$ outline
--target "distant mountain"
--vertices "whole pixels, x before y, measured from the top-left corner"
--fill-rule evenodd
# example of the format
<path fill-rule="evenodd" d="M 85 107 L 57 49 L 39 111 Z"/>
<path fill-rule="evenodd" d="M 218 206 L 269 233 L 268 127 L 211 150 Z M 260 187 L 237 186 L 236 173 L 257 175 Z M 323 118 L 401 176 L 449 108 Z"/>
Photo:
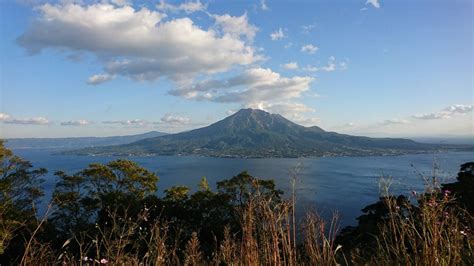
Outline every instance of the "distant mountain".
<path fill-rule="evenodd" d="M 13 149 L 76 149 L 88 147 L 93 147 L 125 144 L 148 138 L 152 138 L 166 135 L 166 133 L 154 131 L 135 135 L 120 136 L 100 137 L 82 137 L 60 138 L 16 138 L 6 139 L 6 147 Z"/>
<path fill-rule="evenodd" d="M 271 114 L 261 110 L 243 109 L 234 114 L 209 126 L 185 132 L 140 140 L 129 144 L 114 146 L 81 149 L 71 152 L 75 154 L 130 155 L 197 155 L 223 157 L 289 157 L 322 156 L 391 155 L 453 148 L 453 146 L 424 144 L 407 139 L 395 138 L 374 138 L 354 136 L 325 131 L 317 126 L 305 127 L 292 122 L 277 114 Z"/>

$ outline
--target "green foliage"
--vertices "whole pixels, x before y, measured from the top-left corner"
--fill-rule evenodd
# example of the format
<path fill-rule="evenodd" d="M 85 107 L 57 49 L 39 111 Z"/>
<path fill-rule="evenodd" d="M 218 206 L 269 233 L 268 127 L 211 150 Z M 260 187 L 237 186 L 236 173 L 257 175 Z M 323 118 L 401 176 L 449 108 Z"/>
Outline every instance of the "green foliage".
<path fill-rule="evenodd" d="M 165 201 L 179 202 L 183 202 L 187 200 L 188 198 L 189 188 L 185 186 L 174 186 L 170 188 L 165 190 L 165 194 L 166 194 L 164 198 Z"/>
<path fill-rule="evenodd" d="M 32 170 L 31 164 L 16 157 L 0 143 L 1 174 L 0 217 L 0 251 L 5 252 L 0 258 L 1 265 L 18 262 L 22 255 L 30 265 L 36 262 L 50 263 L 76 264 L 80 261 L 98 264 L 104 259 L 112 264 L 130 265 L 201 264 L 224 265 L 285 264 L 298 265 L 319 264 L 323 265 L 346 264 L 385 264 L 432 265 L 439 264 L 454 265 L 463 263 L 470 265 L 474 262 L 472 229 L 473 175 L 474 163 L 463 164 L 456 183 L 449 184 L 413 198 L 402 196 L 383 196 L 379 201 L 364 208 L 356 226 L 343 229 L 335 241 L 337 229 L 336 219 L 329 224 L 316 215 L 308 215 L 300 233 L 296 231 L 297 224 L 292 218 L 295 202 L 282 199 L 282 191 L 277 189 L 273 180 L 262 180 L 244 171 L 229 179 L 217 182 L 217 190 L 213 191 L 204 176 L 199 182 L 197 191 L 193 193 L 186 186 L 176 186 L 166 189 L 162 198 L 157 196 L 157 176 L 132 161 L 118 160 L 103 164 L 91 164 L 85 169 L 71 175 L 61 171 L 55 173 L 58 179 L 53 195 L 54 213 L 46 223 L 38 223 L 32 206 L 42 194 L 39 188 L 39 177 L 47 171 L 43 169 Z M 27 252 L 22 248 L 33 230 L 32 224 L 37 225 L 34 236 L 28 242 Z M 303 238 L 299 247 L 295 237 L 301 233 Z"/>
<path fill-rule="evenodd" d="M 231 203 L 236 204 L 242 206 L 246 203 L 251 195 L 257 192 L 261 193 L 265 196 L 273 199 L 278 200 L 283 193 L 282 191 L 275 188 L 275 184 L 273 180 L 264 180 L 256 178 L 250 175 L 245 171 L 244 171 L 228 180 L 224 180 L 217 183 L 217 187 L 220 192 L 225 195 L 229 197 Z"/>
<path fill-rule="evenodd" d="M 442 185 L 442 191 L 448 191 L 454 193 L 454 195 L 456 202 L 465 208 L 469 213 L 474 214 L 474 162 L 469 162 L 461 165 L 460 171 L 457 176 L 457 182 Z"/>
<path fill-rule="evenodd" d="M 210 191 L 210 187 L 208 182 L 205 176 L 203 176 L 200 181 L 198 187 L 200 190 L 201 191 Z"/>
<path fill-rule="evenodd" d="M 73 175 L 68 175 L 63 172 L 59 172 L 55 173 L 59 180 L 56 185 L 53 195 L 53 202 L 58 209 L 53 215 L 51 221 L 55 223 L 58 229 L 66 233 L 77 232 L 86 228 L 90 227 L 91 219 L 97 218 L 98 212 L 113 209 L 119 205 L 123 210 L 135 205 L 146 197 L 155 193 L 157 189 L 157 185 L 158 177 L 154 174 L 143 168 L 134 162 L 125 160 L 118 160 L 110 162 L 106 165 L 100 164 L 92 164 L 87 168 Z"/>
<path fill-rule="evenodd" d="M 30 227 L 35 220 L 35 204 L 43 194 L 40 185 L 42 181 L 40 177 L 47 173 L 46 169 L 32 169 L 31 163 L 22 159 L 18 156 L 14 156 L 12 152 L 4 147 L 2 139 L 0 142 L 0 256 L 5 250 L 12 238 L 16 235 L 19 242 L 23 242 L 20 236 L 25 236 L 28 227 Z"/>

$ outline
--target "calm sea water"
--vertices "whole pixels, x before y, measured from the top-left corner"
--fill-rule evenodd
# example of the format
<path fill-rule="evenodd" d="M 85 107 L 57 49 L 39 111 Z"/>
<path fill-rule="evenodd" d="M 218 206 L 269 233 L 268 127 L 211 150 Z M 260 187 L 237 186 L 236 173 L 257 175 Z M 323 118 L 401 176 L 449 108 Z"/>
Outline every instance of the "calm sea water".
<path fill-rule="evenodd" d="M 317 209 L 324 217 L 329 217 L 333 210 L 337 210 L 341 215 L 341 222 L 343 226 L 356 224 L 356 219 L 361 213 L 362 208 L 376 201 L 380 194 L 379 184 L 381 176 L 392 176 L 391 192 L 408 194 L 412 191 L 423 191 L 424 182 L 422 176 L 429 177 L 433 175 L 434 164 L 439 168 L 436 175 L 446 182 L 453 182 L 461 164 L 465 162 L 474 160 L 474 152 L 453 152 L 448 153 L 408 155 L 384 157 L 341 157 L 288 159 L 284 158 L 260 159 L 237 159 L 181 156 L 125 157 L 158 174 L 160 178 L 158 185 L 160 194 L 167 188 L 174 185 L 186 185 L 195 190 L 201 177 L 205 175 L 211 185 L 214 189 L 216 181 L 230 178 L 244 170 L 257 177 L 275 180 L 278 188 L 284 191 L 288 197 L 291 192 L 291 172 L 297 172 L 296 184 L 297 206 L 300 214 L 309 209 Z M 48 169 L 49 173 L 45 178 L 44 188 L 46 192 L 45 202 L 50 195 L 55 183 L 54 171 L 61 170 L 71 174 L 84 168 L 89 164 L 95 162 L 106 163 L 121 157 L 99 156 L 90 156 L 54 155 L 52 151 L 36 150 L 15 150 L 16 154 L 32 162 L 35 167 L 43 167 Z"/>

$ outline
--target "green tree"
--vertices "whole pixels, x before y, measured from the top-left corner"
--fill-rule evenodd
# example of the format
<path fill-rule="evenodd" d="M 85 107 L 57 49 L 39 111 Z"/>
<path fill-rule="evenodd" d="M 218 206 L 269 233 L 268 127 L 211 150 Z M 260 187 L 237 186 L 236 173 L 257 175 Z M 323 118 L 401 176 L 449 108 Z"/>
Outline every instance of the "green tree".
<path fill-rule="evenodd" d="M 16 156 L 8 149 L 4 147 L 4 142 L 0 139 L 0 254 L 3 254 L 10 241 L 16 235 L 22 235 L 28 232 L 20 229 L 25 229 L 36 220 L 35 213 L 35 205 L 43 194 L 43 192 L 40 186 L 42 181 L 41 177 L 47 172 L 45 168 L 33 169 L 31 163 Z"/>
<path fill-rule="evenodd" d="M 56 173 L 59 179 L 56 185 L 53 195 L 55 204 L 58 208 L 52 219 L 56 226 L 65 233 L 76 233 L 80 230 L 86 228 L 93 222 L 92 219 L 102 220 L 106 220 L 107 213 L 111 211 L 121 211 L 122 213 L 132 208 L 136 213 L 140 210 L 135 207 L 146 197 L 155 193 L 157 189 L 158 176 L 151 172 L 141 167 L 137 163 L 127 160 L 117 160 L 104 164 L 92 164 L 87 168 L 73 175 L 68 175 L 63 172 Z"/>
<path fill-rule="evenodd" d="M 267 180 L 259 179 L 250 175 L 247 171 L 243 171 L 230 179 L 217 182 L 217 187 L 219 192 L 229 197 L 231 203 L 242 206 L 245 204 L 251 195 L 257 192 L 266 197 L 278 201 L 283 193 L 281 190 L 277 190 L 275 184 L 274 180 Z"/>
<path fill-rule="evenodd" d="M 456 201 L 461 207 L 465 209 L 469 212 L 471 216 L 474 216 L 474 162 L 468 162 L 461 165 L 460 170 L 457 176 L 457 182 L 442 185 L 442 190 L 447 193 L 453 193 Z"/>

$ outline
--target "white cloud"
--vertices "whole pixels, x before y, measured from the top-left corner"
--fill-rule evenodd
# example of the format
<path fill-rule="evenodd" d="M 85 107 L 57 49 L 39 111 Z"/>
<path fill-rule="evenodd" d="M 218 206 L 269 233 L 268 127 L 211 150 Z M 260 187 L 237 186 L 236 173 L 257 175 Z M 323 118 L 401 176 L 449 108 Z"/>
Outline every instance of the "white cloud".
<path fill-rule="evenodd" d="M 308 65 L 302 68 L 303 71 L 310 72 L 316 72 L 320 71 L 331 72 L 338 70 L 344 70 L 348 68 L 348 64 L 344 61 L 339 63 L 336 62 L 336 58 L 334 56 L 330 56 L 326 65 L 318 67 L 316 66 Z"/>
<path fill-rule="evenodd" d="M 367 0 L 366 3 L 367 6 L 369 4 L 376 8 L 380 8 L 380 5 L 379 0 Z"/>
<path fill-rule="evenodd" d="M 126 0 L 111 0 L 111 4 L 112 3 L 118 6 L 125 6 L 133 4 L 130 1 Z"/>
<path fill-rule="evenodd" d="M 385 126 L 396 125 L 403 124 L 407 124 L 411 123 L 407 120 L 403 119 L 398 119 L 399 118 L 395 119 L 391 119 L 385 120 L 379 123 L 382 125 Z"/>
<path fill-rule="evenodd" d="M 301 52 L 308 52 L 306 53 L 312 54 L 316 53 L 319 49 L 319 48 L 311 44 L 307 44 L 301 47 Z"/>
<path fill-rule="evenodd" d="M 47 119 L 43 117 L 36 117 L 32 118 L 10 118 L 2 122 L 9 124 L 28 125 L 46 125 L 50 124 L 50 121 Z"/>
<path fill-rule="evenodd" d="M 307 115 L 316 111 L 312 108 L 300 103 L 290 102 L 279 102 L 275 103 L 263 102 L 258 103 L 246 106 L 244 107 L 248 107 L 267 111 L 268 112 L 281 115 L 286 118 L 292 121 L 301 125 L 308 126 L 312 126 L 317 124 L 321 121 L 319 118 Z"/>
<path fill-rule="evenodd" d="M 280 40 L 286 37 L 284 33 L 282 28 L 280 28 L 274 32 L 273 31 L 270 35 L 271 40 L 276 41 L 276 40 Z"/>
<path fill-rule="evenodd" d="M 173 12 L 180 12 L 182 11 L 188 14 L 200 11 L 205 11 L 207 8 L 207 4 L 202 4 L 199 0 L 197 1 L 187 1 L 178 5 L 174 5 L 166 3 L 164 0 L 160 0 L 160 3 L 155 7 L 159 10 L 166 12 L 168 11 Z"/>
<path fill-rule="evenodd" d="M 348 67 L 348 63 L 346 62 L 343 62 L 339 63 L 339 66 L 341 70 L 346 70 Z"/>
<path fill-rule="evenodd" d="M 292 120 L 304 124 L 314 124 L 316 120 L 305 116 L 302 114 L 315 111 L 301 103 L 294 103 L 293 100 L 300 98 L 302 94 L 308 91 L 314 78 L 310 77 L 301 77 L 297 76 L 289 78 L 283 77 L 278 73 L 274 72 L 270 69 L 259 68 L 248 69 L 236 76 L 220 80 L 212 79 L 204 80 L 188 87 L 177 88 L 170 92 L 172 95 L 179 96 L 192 100 L 216 102 L 221 103 L 237 103 L 244 107 L 256 108 L 282 114 Z"/>
<path fill-rule="evenodd" d="M 63 126 L 84 126 L 89 125 L 92 123 L 86 120 L 71 120 L 69 121 L 61 122 L 60 124 Z"/>
<path fill-rule="evenodd" d="M 191 80 L 199 74 L 210 74 L 226 71 L 236 65 L 249 65 L 260 59 L 249 42 L 254 38 L 257 28 L 249 23 L 246 13 L 238 18 L 228 15 L 210 15 L 216 23 L 208 29 L 204 29 L 198 26 L 188 17 L 170 19 L 164 21 L 165 14 L 145 8 L 136 9 L 130 6 L 119 7 L 109 4 L 95 4 L 84 6 L 73 4 L 56 5 L 46 4 L 37 8 L 39 16 L 23 34 L 18 38 L 17 42 L 32 54 L 41 52 L 46 49 L 54 49 L 71 53 L 86 52 L 96 55 L 104 67 L 105 75 L 113 76 L 118 75 L 125 76 L 137 80 L 154 80 L 164 77 L 177 81 Z"/>
<path fill-rule="evenodd" d="M 469 113 L 473 111 L 473 105 L 469 105 L 457 104 L 455 105 L 449 106 L 438 112 L 415 115 L 411 116 L 416 119 L 427 120 L 447 119 L 457 115 L 461 115 Z"/>
<path fill-rule="evenodd" d="M 160 119 L 161 124 L 162 123 L 169 124 L 176 124 L 180 125 L 189 124 L 190 120 L 189 118 L 176 115 L 166 114 Z"/>
<path fill-rule="evenodd" d="M 331 72 L 336 70 L 335 56 L 331 56 L 328 61 L 327 65 L 320 68 L 322 71 Z"/>
<path fill-rule="evenodd" d="M 96 74 L 90 77 L 89 76 L 87 83 L 90 85 L 97 85 L 108 81 L 113 79 L 114 77 L 114 75 L 106 74 Z"/>
<path fill-rule="evenodd" d="M 10 117 L 11 116 L 5 113 L 0 113 L 0 122 L 2 122 L 8 120 Z"/>
<path fill-rule="evenodd" d="M 125 126 L 140 127 L 148 126 L 152 124 L 153 123 L 145 120 L 137 119 L 133 119 L 135 120 L 123 120 L 105 121 L 101 122 L 104 124 L 108 124 L 115 125 L 113 124 Z"/>
<path fill-rule="evenodd" d="M 282 101 L 300 97 L 302 93 L 308 90 L 310 85 L 314 78 L 297 76 L 290 78 L 283 77 L 278 73 L 274 72 L 270 69 L 258 68 L 246 69 L 242 74 L 227 79 L 221 80 L 210 79 L 199 82 L 190 87 L 176 88 L 170 92 L 172 95 L 184 97 L 188 99 L 201 100 L 206 100 L 215 102 L 232 103 L 240 103 L 246 106 L 254 106 L 261 103 Z"/>
<path fill-rule="evenodd" d="M 311 24 L 301 26 L 302 32 L 305 34 L 309 34 L 312 30 L 316 28 L 317 24 L 315 23 Z"/>
<path fill-rule="evenodd" d="M 249 41 L 253 41 L 254 38 L 258 29 L 257 27 L 249 23 L 247 14 L 245 13 L 241 16 L 232 16 L 227 14 L 223 15 L 211 15 L 215 20 L 215 25 L 223 31 L 224 37 L 227 35 L 233 38 L 238 40 L 240 37 L 245 36 Z"/>
<path fill-rule="evenodd" d="M 293 70 L 298 69 L 298 63 L 296 62 L 288 62 L 290 63 L 283 64 L 282 67 L 289 70 Z"/>
<path fill-rule="evenodd" d="M 260 0 L 260 5 L 261 9 L 265 11 L 269 10 L 269 7 L 267 5 L 265 0 Z"/>
<path fill-rule="evenodd" d="M 285 49 L 291 48 L 293 45 L 293 44 L 294 43 L 290 42 L 285 45 L 284 46 Z"/>

